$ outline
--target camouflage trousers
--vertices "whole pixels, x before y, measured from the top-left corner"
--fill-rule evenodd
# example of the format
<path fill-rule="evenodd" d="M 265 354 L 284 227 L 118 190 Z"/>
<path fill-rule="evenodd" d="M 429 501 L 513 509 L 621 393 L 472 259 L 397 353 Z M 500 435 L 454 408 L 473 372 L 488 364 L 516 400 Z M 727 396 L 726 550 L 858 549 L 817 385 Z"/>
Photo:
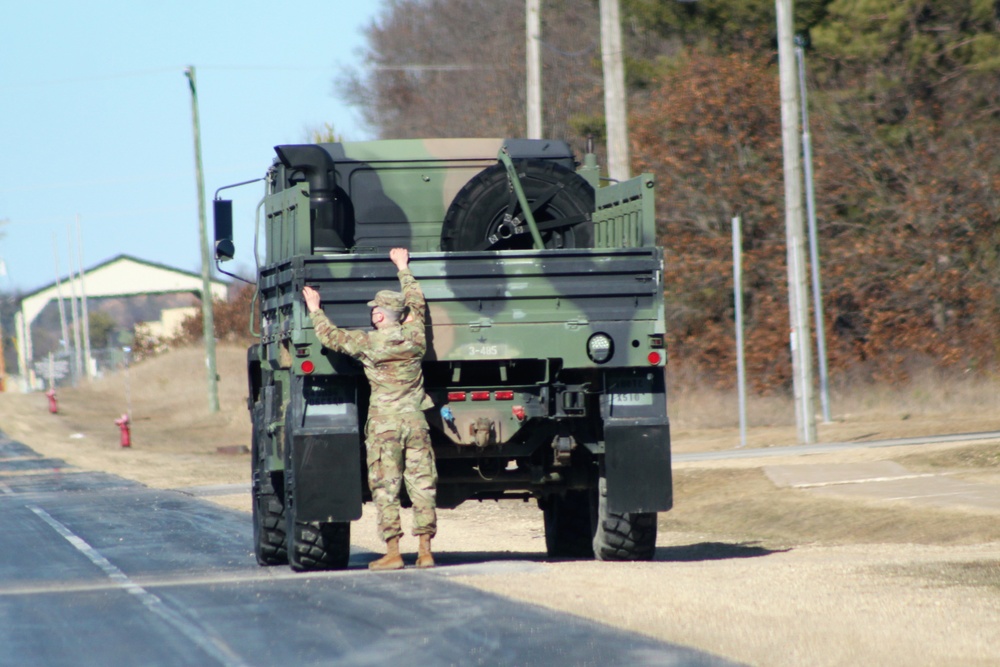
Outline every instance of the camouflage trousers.
<path fill-rule="evenodd" d="M 398 415 L 371 416 L 368 420 L 365 431 L 367 455 L 368 481 L 378 516 L 378 528 L 381 538 L 385 541 L 403 534 L 400 521 L 400 484 L 405 483 L 407 493 L 412 503 L 413 515 L 413 534 L 417 536 L 426 534 L 433 537 L 436 533 L 436 493 L 437 473 L 426 420 L 422 412 L 410 412 Z"/>

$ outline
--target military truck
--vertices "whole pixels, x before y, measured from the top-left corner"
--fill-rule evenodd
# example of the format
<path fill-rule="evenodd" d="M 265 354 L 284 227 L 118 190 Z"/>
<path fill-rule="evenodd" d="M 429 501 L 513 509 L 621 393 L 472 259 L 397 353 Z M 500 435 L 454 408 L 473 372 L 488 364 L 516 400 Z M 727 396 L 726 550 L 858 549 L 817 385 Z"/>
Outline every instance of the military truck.
<path fill-rule="evenodd" d="M 656 537 L 656 513 L 672 508 L 672 486 L 664 372 L 666 361 L 661 249 L 656 246 L 653 175 L 602 185 L 595 157 L 588 153 L 581 165 L 563 141 L 514 139 L 434 139 L 276 146 L 256 215 L 256 317 L 251 326 L 260 341 L 248 349 L 247 363 L 252 435 L 253 528 L 256 558 L 261 565 L 288 564 L 296 571 L 345 568 L 348 563 L 351 522 L 361 518 L 362 504 L 368 500 L 363 437 L 370 388 L 359 363 L 320 346 L 300 294 L 304 285 L 316 287 L 330 320 L 344 328 L 370 328 L 369 301 L 378 290 L 399 288 L 387 251 L 395 246 L 410 249 L 410 267 L 426 296 L 428 351 L 423 363 L 426 388 L 436 407 L 427 413 L 439 476 L 438 507 L 445 510 L 467 502 L 516 498 L 538 502 L 549 556 L 626 560 L 651 559 Z M 231 203 L 216 196 L 216 259 L 233 258 Z"/>

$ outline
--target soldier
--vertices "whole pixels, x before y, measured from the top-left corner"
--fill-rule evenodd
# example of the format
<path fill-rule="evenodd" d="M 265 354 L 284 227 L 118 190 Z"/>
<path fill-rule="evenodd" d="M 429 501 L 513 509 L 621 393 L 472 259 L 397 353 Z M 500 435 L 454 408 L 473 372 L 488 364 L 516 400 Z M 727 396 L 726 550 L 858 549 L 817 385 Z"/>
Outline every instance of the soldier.
<path fill-rule="evenodd" d="M 369 303 L 374 331 L 366 332 L 341 329 L 332 324 L 320 308 L 320 294 L 308 285 L 302 292 L 317 336 L 325 347 L 344 353 L 360 361 L 371 386 L 369 414 L 365 429 L 369 486 L 377 509 L 380 535 L 387 545 L 387 555 L 370 563 L 369 568 L 375 570 L 396 570 L 404 566 L 399 549 L 401 531 L 399 491 L 404 482 L 413 507 L 413 534 L 420 538 L 416 567 L 434 567 L 430 541 L 436 533 L 436 468 L 424 411 L 434 406 L 424 390 L 421 362 L 426 350 L 425 328 L 426 304 L 418 283 L 408 268 L 409 254 L 403 247 L 390 250 L 390 259 L 398 270 L 402 293 L 387 290 L 379 291 Z M 407 309 L 413 317 L 402 321 Z"/>

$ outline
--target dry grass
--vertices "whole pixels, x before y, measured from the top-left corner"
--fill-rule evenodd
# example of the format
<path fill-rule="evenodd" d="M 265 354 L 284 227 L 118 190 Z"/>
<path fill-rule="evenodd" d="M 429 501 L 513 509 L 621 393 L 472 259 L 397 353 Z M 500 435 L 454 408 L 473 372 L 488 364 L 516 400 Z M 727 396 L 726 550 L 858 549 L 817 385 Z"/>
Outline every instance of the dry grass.
<path fill-rule="evenodd" d="M 943 509 L 922 509 L 918 511 L 906 506 L 869 504 L 852 500 L 813 495 L 809 491 L 776 488 L 760 469 L 687 469 L 674 472 L 676 506 L 672 511 L 660 516 L 661 530 L 703 535 L 719 542 L 754 543 L 775 551 L 810 544 L 920 544 L 953 545 L 1000 541 L 1000 525 L 995 515 L 964 513 Z"/>
<path fill-rule="evenodd" d="M 893 386 L 861 383 L 850 387 L 836 387 L 830 391 L 831 422 L 822 422 L 817 394 L 817 429 L 819 442 L 846 442 L 1000 430 L 1000 378 L 960 374 L 947 374 L 933 369 L 913 373 L 908 383 Z M 730 449 L 740 446 L 738 399 L 735 390 L 723 391 L 707 388 L 679 377 L 668 377 L 668 408 L 675 450 L 683 452 Z M 747 400 L 747 447 L 765 447 L 799 444 L 792 399 L 789 395 L 749 396 Z"/>
<path fill-rule="evenodd" d="M 60 413 L 68 426 L 83 432 L 102 432 L 114 437 L 119 433 L 113 421 L 124 412 L 131 412 L 133 438 L 144 447 L 179 452 L 202 453 L 220 446 L 243 444 L 249 446 L 250 422 L 246 404 L 247 386 L 245 363 L 246 349 L 234 346 L 219 346 L 216 357 L 220 411 L 213 415 L 209 410 L 208 387 L 205 356 L 202 348 L 186 347 L 135 364 L 130 368 L 77 387 L 60 390 Z"/>
<path fill-rule="evenodd" d="M 866 420 L 875 422 L 898 421 L 920 418 L 968 417 L 1000 414 L 1000 377 L 947 372 L 935 368 L 913 372 L 911 381 L 903 385 L 886 385 L 863 383 L 833 387 L 830 391 L 831 419 L 835 422 Z M 708 388 L 682 377 L 668 377 L 668 406 L 672 425 L 681 430 L 739 427 L 738 396 L 736 390 L 719 390 Z M 747 398 L 748 427 L 753 428 L 793 427 L 796 422 L 791 394 L 762 396 L 750 394 Z M 817 391 L 817 416 L 820 398 Z"/>

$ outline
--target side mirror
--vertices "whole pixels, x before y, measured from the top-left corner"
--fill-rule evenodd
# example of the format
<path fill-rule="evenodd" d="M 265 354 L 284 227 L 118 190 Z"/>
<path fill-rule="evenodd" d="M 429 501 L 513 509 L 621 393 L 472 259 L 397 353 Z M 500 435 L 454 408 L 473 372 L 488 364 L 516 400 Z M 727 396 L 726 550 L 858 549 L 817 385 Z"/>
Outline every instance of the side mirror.
<path fill-rule="evenodd" d="M 225 261 L 233 259 L 235 254 L 235 249 L 233 241 L 232 200 L 213 199 L 213 211 L 215 238 L 215 260 L 220 261 Z"/>

